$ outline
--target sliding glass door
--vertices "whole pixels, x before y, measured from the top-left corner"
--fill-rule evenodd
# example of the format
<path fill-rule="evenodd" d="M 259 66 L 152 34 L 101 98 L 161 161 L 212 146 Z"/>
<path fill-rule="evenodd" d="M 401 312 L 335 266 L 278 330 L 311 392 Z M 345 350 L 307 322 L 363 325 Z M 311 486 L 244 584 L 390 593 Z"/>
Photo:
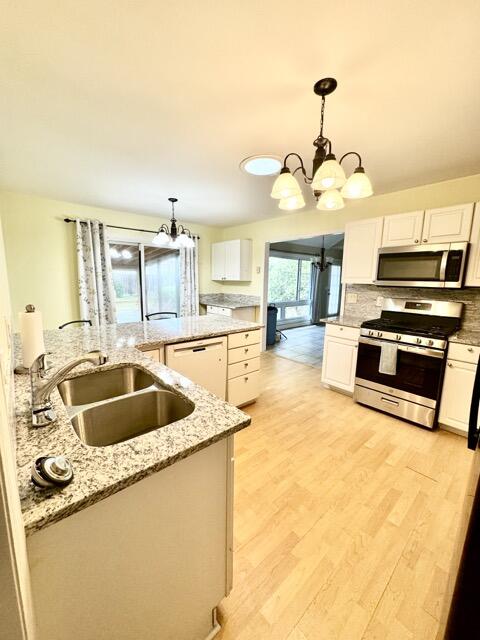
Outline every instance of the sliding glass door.
<path fill-rule="evenodd" d="M 134 322 L 144 319 L 146 314 L 161 312 L 179 312 L 179 254 L 177 250 L 164 249 L 151 245 L 111 242 L 110 249 L 113 283 L 115 293 L 116 315 L 117 323 Z"/>

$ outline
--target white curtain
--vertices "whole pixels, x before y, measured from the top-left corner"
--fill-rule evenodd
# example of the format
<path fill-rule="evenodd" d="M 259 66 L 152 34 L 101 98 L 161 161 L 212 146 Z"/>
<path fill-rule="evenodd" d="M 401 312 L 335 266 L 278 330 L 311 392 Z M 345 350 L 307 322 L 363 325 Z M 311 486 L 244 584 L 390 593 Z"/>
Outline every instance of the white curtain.
<path fill-rule="evenodd" d="M 76 241 L 78 268 L 78 278 L 80 309 L 81 319 L 91 320 L 96 327 L 115 322 L 114 294 L 108 245 L 106 237 L 106 229 L 104 224 L 96 220 L 81 221 L 76 219 Z"/>
<path fill-rule="evenodd" d="M 198 266 L 198 239 L 195 239 L 195 246 L 192 248 L 181 248 L 179 252 L 180 258 L 180 316 L 190 316 L 199 314 Z"/>

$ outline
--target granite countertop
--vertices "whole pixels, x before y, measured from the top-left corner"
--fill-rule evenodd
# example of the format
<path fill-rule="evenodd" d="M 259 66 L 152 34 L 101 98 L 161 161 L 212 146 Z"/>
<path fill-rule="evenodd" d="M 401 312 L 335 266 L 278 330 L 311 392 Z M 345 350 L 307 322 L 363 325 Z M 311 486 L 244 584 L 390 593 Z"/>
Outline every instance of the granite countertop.
<path fill-rule="evenodd" d="M 109 361 L 97 370 L 112 369 L 125 364 L 134 364 L 147 371 L 164 387 L 174 391 L 195 404 L 195 410 L 184 419 L 124 442 L 104 447 L 94 447 L 83 444 L 74 431 L 65 407 L 56 389 L 51 396 L 53 407 L 57 414 L 57 422 L 51 426 L 35 429 L 31 427 L 29 375 L 15 375 L 15 413 L 17 440 L 17 461 L 19 490 L 26 534 L 29 535 L 78 511 L 248 426 L 251 420 L 247 414 L 223 401 L 203 388 L 142 353 L 138 348 L 153 349 L 165 344 L 217 336 L 261 328 L 261 324 L 210 315 L 108 326 L 100 330 L 88 327 L 72 327 L 62 330 L 45 331 L 45 348 L 53 354 L 48 359 L 54 370 L 76 356 L 95 349 L 100 349 L 108 355 Z M 36 457 L 47 454 L 64 455 L 72 462 L 75 475 L 72 483 L 61 490 L 47 491 L 35 488 L 30 480 L 31 464 Z M 95 370 L 88 364 L 77 367 L 68 377 Z M 17 351 L 20 341 L 16 335 Z"/>
<path fill-rule="evenodd" d="M 458 343 L 470 345 L 475 346 L 480 346 L 480 331 L 470 330 L 461 330 L 457 333 L 449 337 L 449 342 L 454 343 Z"/>
<path fill-rule="evenodd" d="M 260 306 L 261 301 L 259 296 L 255 296 L 239 294 L 230 294 L 221 293 L 217 294 L 200 294 L 199 299 L 201 304 L 205 305 L 216 306 L 234 309 L 256 306 Z"/>
<path fill-rule="evenodd" d="M 363 317 L 359 317 L 350 315 L 342 315 L 340 316 L 334 316 L 321 319 L 320 322 L 323 322 L 327 324 L 332 324 L 346 326 L 350 327 L 359 328 L 361 325 L 367 318 Z"/>

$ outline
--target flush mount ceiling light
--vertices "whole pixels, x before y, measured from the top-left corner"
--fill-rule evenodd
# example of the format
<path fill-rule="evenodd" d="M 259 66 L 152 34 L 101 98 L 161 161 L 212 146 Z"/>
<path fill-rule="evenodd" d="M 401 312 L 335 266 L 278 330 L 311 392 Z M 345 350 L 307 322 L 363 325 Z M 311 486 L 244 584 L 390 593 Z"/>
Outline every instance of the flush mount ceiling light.
<path fill-rule="evenodd" d="M 272 155 L 264 154 L 266 155 L 257 155 L 246 158 L 240 163 L 240 168 L 245 172 L 252 175 L 261 176 L 269 176 L 278 174 L 282 166 L 282 162 L 280 158 Z"/>
<path fill-rule="evenodd" d="M 320 131 L 313 144 L 316 149 L 313 164 L 311 177 L 307 174 L 303 159 L 298 153 L 292 152 L 285 156 L 280 174 L 274 182 L 271 193 L 271 197 L 279 200 L 279 208 L 286 210 L 293 210 L 302 208 L 305 204 L 300 185 L 295 176 L 296 171 L 301 171 L 305 183 L 310 185 L 317 200 L 317 208 L 321 210 L 336 210 L 344 207 L 344 198 L 352 199 L 370 197 L 373 193 L 371 183 L 364 170 L 361 157 L 356 151 L 350 151 L 346 153 L 337 161 L 332 149 L 332 141 L 323 135 L 325 102 L 326 96 L 332 93 L 337 87 L 337 81 L 333 78 L 325 78 L 318 81 L 314 86 L 314 93 L 322 97 Z M 357 157 L 358 165 L 348 179 L 342 166 L 342 162 L 349 156 Z M 301 163 L 292 171 L 286 166 L 290 157 L 294 157 Z"/>
<path fill-rule="evenodd" d="M 167 224 L 162 224 L 152 242 L 154 244 L 161 247 L 176 249 L 183 248 L 189 248 L 194 247 L 195 244 L 190 231 L 181 224 L 177 226 L 174 209 L 175 203 L 178 202 L 178 198 L 171 197 L 168 199 L 171 204 L 172 210 L 172 217 L 170 223 L 170 229 Z"/>

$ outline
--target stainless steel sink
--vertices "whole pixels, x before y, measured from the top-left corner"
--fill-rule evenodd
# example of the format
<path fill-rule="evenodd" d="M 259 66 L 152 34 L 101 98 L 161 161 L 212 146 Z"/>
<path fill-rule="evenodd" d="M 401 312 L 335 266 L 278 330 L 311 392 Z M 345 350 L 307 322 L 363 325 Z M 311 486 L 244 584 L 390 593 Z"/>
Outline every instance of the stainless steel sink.
<path fill-rule="evenodd" d="M 193 412 L 194 407 L 193 403 L 170 391 L 157 389 L 134 394 L 100 404 L 94 405 L 74 415 L 71 419 L 75 431 L 80 439 L 87 445 L 99 447 L 106 446 L 128 440 L 162 427 L 184 418 Z"/>
<path fill-rule="evenodd" d="M 58 388 L 63 401 L 66 406 L 77 406 L 105 400 L 148 388 L 154 384 L 154 379 L 148 373 L 136 366 L 130 365 L 113 369 L 91 372 L 74 378 L 68 379 L 59 384 Z"/>

